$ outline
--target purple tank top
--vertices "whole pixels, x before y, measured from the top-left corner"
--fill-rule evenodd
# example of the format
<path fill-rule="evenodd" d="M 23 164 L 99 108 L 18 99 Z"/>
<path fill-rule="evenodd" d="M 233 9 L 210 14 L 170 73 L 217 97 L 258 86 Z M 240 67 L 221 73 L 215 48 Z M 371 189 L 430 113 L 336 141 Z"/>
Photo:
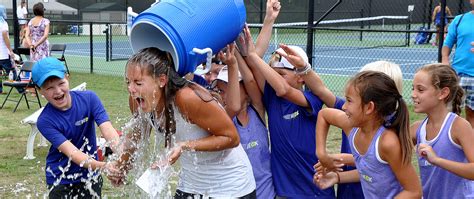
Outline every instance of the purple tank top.
<path fill-rule="evenodd" d="M 402 191 L 402 187 L 396 178 L 388 163 L 384 162 L 380 157 L 377 152 L 379 139 L 385 130 L 385 129 L 382 125 L 377 131 L 370 144 L 366 153 L 361 155 L 355 146 L 354 139 L 358 132 L 359 128 L 354 128 L 352 129 L 349 137 L 349 141 L 352 153 L 354 157 L 356 166 L 359 173 L 361 183 L 363 191 L 365 198 L 391 198 L 395 197 L 398 193 Z"/>
<path fill-rule="evenodd" d="M 458 176 L 440 167 L 431 165 L 428 161 L 420 156 L 418 156 L 419 167 L 423 190 L 423 198 L 470 198 L 474 196 L 473 187 L 473 181 L 468 180 Z M 461 147 L 452 140 L 451 135 L 451 127 L 457 115 L 453 113 L 448 113 L 442 126 L 436 137 L 431 140 L 426 140 L 426 126 L 428 118 L 424 120 L 416 132 L 417 140 L 417 144 L 424 143 L 430 145 L 439 157 L 453 161 L 460 162 L 468 162 Z"/>
<path fill-rule="evenodd" d="M 249 106 L 247 112 L 249 119 L 247 126 L 243 126 L 237 121 L 237 117 L 232 118 L 235 125 L 240 136 L 240 141 L 244 149 L 247 154 L 249 159 L 252 166 L 254 177 L 256 182 L 256 186 L 257 198 L 274 198 L 276 194 L 272 178 L 271 166 L 270 161 L 270 155 L 268 130 L 266 129 L 265 125 L 251 105 Z"/>

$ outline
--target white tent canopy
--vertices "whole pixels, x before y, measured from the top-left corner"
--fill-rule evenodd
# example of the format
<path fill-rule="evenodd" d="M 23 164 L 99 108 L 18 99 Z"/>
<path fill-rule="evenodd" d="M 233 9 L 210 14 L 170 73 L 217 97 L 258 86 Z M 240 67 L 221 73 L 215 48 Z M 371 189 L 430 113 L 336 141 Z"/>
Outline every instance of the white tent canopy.
<path fill-rule="evenodd" d="M 45 0 L 29 0 L 27 1 L 28 5 L 28 13 L 32 15 L 33 13 L 33 5 L 39 2 L 43 2 L 45 9 L 46 9 L 45 14 L 64 14 L 77 15 L 77 9 L 73 8 L 61 3 L 57 2 L 57 0 L 47 0 L 45 3 Z M 7 10 L 7 12 L 12 13 L 12 0 L 0 0 L 0 4 L 5 6 Z M 17 6 L 20 4 L 21 0 L 17 0 Z"/>

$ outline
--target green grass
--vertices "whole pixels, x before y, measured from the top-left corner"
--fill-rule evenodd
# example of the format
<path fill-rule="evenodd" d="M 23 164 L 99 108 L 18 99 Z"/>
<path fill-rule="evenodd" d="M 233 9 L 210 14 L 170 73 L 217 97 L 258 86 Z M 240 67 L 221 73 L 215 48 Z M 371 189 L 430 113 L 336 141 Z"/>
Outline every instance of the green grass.
<path fill-rule="evenodd" d="M 21 103 L 16 113 L 12 113 L 15 104 L 8 101 L 4 108 L 0 110 L 0 150 L 0 194 L 1 198 L 11 198 L 16 197 L 25 198 L 28 194 L 34 198 L 40 197 L 46 192 L 45 177 L 44 178 L 45 157 L 49 147 L 35 147 L 34 152 L 36 159 L 32 160 L 24 160 L 26 149 L 26 143 L 30 128 L 29 126 L 20 124 L 20 121 L 38 109 L 37 104 L 31 104 L 31 109 L 27 109 L 25 103 Z M 126 62 L 106 62 L 103 60 L 96 60 L 96 65 L 107 64 L 102 70 L 108 69 L 112 71 L 107 75 L 83 73 L 77 71 L 89 72 L 88 67 L 82 68 L 76 66 L 84 65 L 84 58 L 71 56 L 67 59 L 73 71 L 70 80 L 70 86 L 71 88 L 83 82 L 87 82 L 87 89 L 96 92 L 102 101 L 111 118 L 115 128 L 119 128 L 127 121 L 130 114 L 128 108 L 127 93 L 123 78 L 123 67 Z M 343 88 L 346 81 L 349 77 L 344 76 L 322 75 L 323 81 L 339 96 L 343 96 Z M 340 146 L 340 130 L 332 127 L 328 139 L 329 152 L 338 153 Z M 106 179 L 103 191 L 103 196 L 114 197 L 123 197 L 126 189 L 120 188 L 113 188 Z M 404 81 L 404 96 L 408 101 L 411 85 L 411 81 Z M 411 122 L 422 119 L 423 115 L 413 113 L 412 107 L 410 105 L 410 118 Z M 6 95 L 0 95 L 0 102 L 2 102 Z M 46 101 L 42 98 L 43 106 Z M 12 97 L 19 97 L 17 93 Z M 413 161 L 416 166 L 415 157 Z M 39 140 L 37 135 L 37 139 L 36 144 Z"/>
<path fill-rule="evenodd" d="M 26 152 L 26 143 L 30 128 L 29 126 L 20 124 L 20 121 L 38 109 L 38 105 L 30 104 L 32 109 L 27 109 L 26 104 L 23 102 L 15 113 L 12 113 L 15 103 L 8 101 L 4 108 L 0 110 L 0 147 L 0 177 L 0 198 L 12 198 L 18 196 L 23 199 L 28 195 L 34 196 L 34 198 L 40 197 L 46 190 L 44 173 L 45 159 L 49 147 L 35 147 L 34 152 L 36 159 L 32 160 L 23 160 Z M 102 101 L 115 127 L 119 128 L 130 114 L 128 107 L 128 96 L 124 82 L 122 77 L 116 76 L 93 75 L 84 73 L 79 73 L 73 72 L 70 79 L 70 86 L 71 88 L 83 82 L 87 82 L 87 89 L 96 92 Z M 110 195 L 115 192 L 107 182 L 103 192 Z M 1 103 L 5 99 L 6 95 L 0 95 Z M 39 135 L 36 140 L 35 145 L 39 142 Z M 17 93 L 12 97 L 18 97 Z M 14 190 L 20 190 L 17 194 Z M 44 105 L 46 101 L 42 99 Z"/>

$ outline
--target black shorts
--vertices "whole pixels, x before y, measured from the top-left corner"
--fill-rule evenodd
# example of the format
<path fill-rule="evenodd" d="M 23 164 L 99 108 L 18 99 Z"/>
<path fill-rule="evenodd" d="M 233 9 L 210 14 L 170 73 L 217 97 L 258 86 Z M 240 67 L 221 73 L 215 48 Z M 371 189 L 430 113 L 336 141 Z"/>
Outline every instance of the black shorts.
<path fill-rule="evenodd" d="M 52 199 L 59 199 L 82 198 L 101 198 L 101 192 L 103 184 L 103 180 L 101 176 L 99 176 L 96 182 L 92 182 L 92 186 L 91 187 L 92 191 L 87 188 L 86 183 L 66 184 L 61 184 L 53 187 L 53 185 L 48 185 L 48 189 L 52 189 L 49 193 L 49 198 Z"/>
<path fill-rule="evenodd" d="M 176 190 L 176 195 L 175 193 L 174 199 L 180 199 L 197 198 L 195 197 L 202 199 L 203 197 L 203 196 L 198 194 L 194 194 L 183 192 L 179 190 Z M 255 199 L 257 198 L 256 194 L 256 190 L 254 190 L 254 191 L 242 197 L 239 197 L 239 199 Z M 211 197 L 210 197 L 211 199 L 213 198 Z"/>
<path fill-rule="evenodd" d="M 0 60 L 0 69 L 11 70 L 13 66 L 12 67 L 12 63 L 11 59 L 4 59 Z"/>

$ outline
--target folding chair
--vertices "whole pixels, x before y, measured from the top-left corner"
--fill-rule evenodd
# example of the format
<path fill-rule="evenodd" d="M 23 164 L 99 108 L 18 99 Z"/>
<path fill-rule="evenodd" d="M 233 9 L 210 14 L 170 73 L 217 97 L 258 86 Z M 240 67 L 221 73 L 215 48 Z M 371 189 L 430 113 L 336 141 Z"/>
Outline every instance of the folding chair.
<path fill-rule="evenodd" d="M 26 93 L 27 88 L 33 87 L 37 100 L 38 101 L 34 103 L 38 103 L 40 108 L 42 107 L 41 104 L 37 90 L 31 78 L 25 81 L 21 81 L 21 75 L 31 71 L 35 62 L 29 61 L 25 61 L 22 66 L 20 72 L 17 76 L 16 80 L 12 82 L 7 81 L 2 83 L 4 87 L 5 86 L 11 87 L 0 109 L 2 109 L 7 101 L 10 101 L 17 102 L 13 112 L 17 112 L 16 111 L 19 105 L 23 98 L 25 98 L 26 106 L 27 104 L 28 109 L 30 109 L 29 102 Z M 20 99 L 18 100 L 9 99 L 10 96 L 14 88 L 18 90 L 20 95 Z"/>
<path fill-rule="evenodd" d="M 28 48 L 20 47 L 14 50 L 14 52 L 20 56 L 20 61 L 22 62 L 28 60 L 29 60 L 30 53 L 30 49 Z"/>
<path fill-rule="evenodd" d="M 65 53 L 66 48 L 66 44 L 52 44 L 50 48 L 50 56 L 52 56 L 52 53 L 55 52 L 61 53 L 61 57 L 58 57 L 57 59 L 62 62 L 64 62 L 65 66 L 66 66 L 67 74 L 70 75 L 70 74 L 65 57 L 64 55 Z"/>

